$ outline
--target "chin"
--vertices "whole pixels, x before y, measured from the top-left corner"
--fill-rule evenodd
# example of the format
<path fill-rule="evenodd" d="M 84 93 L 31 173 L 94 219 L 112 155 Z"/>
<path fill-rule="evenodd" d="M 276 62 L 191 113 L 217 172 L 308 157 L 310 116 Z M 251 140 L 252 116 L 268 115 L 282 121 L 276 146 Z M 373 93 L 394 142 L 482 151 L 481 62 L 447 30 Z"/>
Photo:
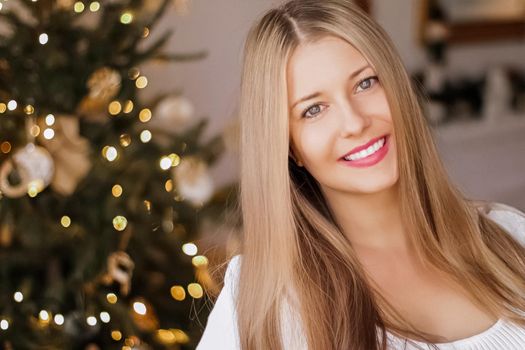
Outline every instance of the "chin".
<path fill-rule="evenodd" d="M 397 185 L 398 179 L 397 173 L 396 176 L 387 178 L 383 177 L 377 178 L 373 177 L 369 177 L 360 182 L 354 181 L 349 185 L 348 180 L 345 185 L 341 186 L 341 190 L 345 192 L 359 194 L 370 194 L 382 192 L 391 189 Z"/>

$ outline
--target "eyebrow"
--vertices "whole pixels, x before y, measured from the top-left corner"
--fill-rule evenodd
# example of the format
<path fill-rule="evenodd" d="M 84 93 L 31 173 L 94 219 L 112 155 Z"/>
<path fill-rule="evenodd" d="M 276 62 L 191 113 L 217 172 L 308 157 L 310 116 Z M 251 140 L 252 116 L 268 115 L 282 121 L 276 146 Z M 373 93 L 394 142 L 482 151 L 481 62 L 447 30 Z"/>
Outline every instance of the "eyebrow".
<path fill-rule="evenodd" d="M 292 105 L 291 110 L 293 110 L 296 106 L 302 102 L 306 101 L 319 96 L 322 93 L 318 92 L 315 92 L 311 94 L 303 97 L 297 101 Z M 358 69 L 352 73 L 350 74 L 349 79 L 352 79 L 363 71 L 368 68 L 373 68 L 368 64 Z"/>

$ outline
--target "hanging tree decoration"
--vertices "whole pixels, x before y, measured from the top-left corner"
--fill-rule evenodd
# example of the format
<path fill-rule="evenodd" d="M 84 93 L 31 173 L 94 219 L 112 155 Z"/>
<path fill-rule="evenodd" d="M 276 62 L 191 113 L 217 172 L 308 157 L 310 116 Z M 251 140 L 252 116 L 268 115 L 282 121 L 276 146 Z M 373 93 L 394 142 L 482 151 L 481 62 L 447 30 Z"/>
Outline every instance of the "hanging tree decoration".
<path fill-rule="evenodd" d="M 119 246 L 117 251 L 110 254 L 107 259 L 107 272 L 99 278 L 101 283 L 108 286 L 115 282 L 117 282 L 120 286 L 120 293 L 125 296 L 130 293 L 132 276 L 135 265 L 132 259 L 125 251 L 128 245 L 132 235 L 132 227 L 125 225 L 122 230 L 122 235 L 119 242 Z M 118 230 L 121 228 L 114 227 Z"/>
<path fill-rule="evenodd" d="M 29 144 L 14 153 L 12 159 L 5 161 L 0 168 L 0 189 L 6 196 L 15 198 L 28 194 L 33 197 L 40 193 L 44 188 L 48 186 L 51 181 L 54 169 L 53 161 L 51 156 L 45 148 L 33 144 Z M 18 183 L 16 184 L 10 179 L 15 173 L 18 178 Z"/>
<path fill-rule="evenodd" d="M 49 115 L 45 118 L 41 118 L 39 125 L 41 130 L 45 130 L 50 127 L 49 119 L 52 117 L 54 137 L 49 139 L 46 138 L 44 132 L 39 135 L 38 140 L 49 152 L 54 160 L 55 168 L 55 172 L 51 184 L 53 190 L 63 195 L 69 195 L 74 192 L 78 184 L 87 174 L 91 168 L 90 149 L 88 140 L 81 136 L 79 130 L 79 121 L 77 117 L 73 116 L 62 115 L 56 116 Z"/>
<path fill-rule="evenodd" d="M 111 283 L 115 282 L 119 283 L 120 287 L 120 293 L 125 296 L 129 294 L 131 288 L 131 284 L 133 269 L 135 265 L 129 255 L 123 251 L 119 251 L 111 254 L 108 258 L 107 268 L 107 272 L 102 278 L 102 283 L 108 285 L 113 284 Z"/>

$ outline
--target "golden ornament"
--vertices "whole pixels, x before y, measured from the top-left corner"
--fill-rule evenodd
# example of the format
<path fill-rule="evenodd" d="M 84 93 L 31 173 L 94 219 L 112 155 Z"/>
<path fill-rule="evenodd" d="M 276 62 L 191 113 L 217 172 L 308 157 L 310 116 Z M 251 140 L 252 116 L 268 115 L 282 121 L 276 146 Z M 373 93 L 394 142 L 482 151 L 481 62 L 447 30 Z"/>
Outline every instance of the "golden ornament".
<path fill-rule="evenodd" d="M 113 69 L 106 67 L 102 67 L 94 72 L 87 81 L 88 94 L 81 102 L 78 109 L 78 112 L 91 121 L 100 122 L 104 122 L 108 120 L 106 113 L 109 103 L 118 93 L 120 91 L 122 79 L 119 73 Z"/>
<path fill-rule="evenodd" d="M 121 77 L 119 73 L 113 69 L 107 67 L 103 67 L 93 72 L 88 80 L 87 85 L 89 92 L 89 96 L 94 99 L 108 101 L 115 97 L 119 91 L 121 86 Z"/>

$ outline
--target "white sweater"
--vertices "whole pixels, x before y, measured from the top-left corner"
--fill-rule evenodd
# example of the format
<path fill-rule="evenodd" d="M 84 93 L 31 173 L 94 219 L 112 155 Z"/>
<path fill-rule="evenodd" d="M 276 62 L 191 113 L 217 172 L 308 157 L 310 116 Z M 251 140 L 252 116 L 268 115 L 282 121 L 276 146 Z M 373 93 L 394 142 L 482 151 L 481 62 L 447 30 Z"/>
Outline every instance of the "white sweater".
<path fill-rule="evenodd" d="M 235 299 L 240 260 L 240 255 L 236 255 L 229 262 L 225 276 L 224 285 L 209 316 L 203 336 L 197 346 L 197 350 L 240 350 L 239 339 L 236 321 Z M 451 342 L 435 344 L 442 350 L 525 350 L 525 329 L 504 319 L 499 319 L 496 323 L 486 330 L 476 335 Z M 525 246 L 525 214 L 517 209 L 500 203 L 491 203 L 487 215 L 506 230 L 521 244 Z M 308 349 L 304 335 L 301 329 L 300 320 L 289 304 L 285 304 L 282 314 L 282 329 L 284 349 L 289 350 L 303 350 Z M 388 332 L 389 349 L 396 350 L 404 349 L 409 350 L 420 349 Z M 433 349 L 425 343 L 413 341 L 424 349 Z"/>

